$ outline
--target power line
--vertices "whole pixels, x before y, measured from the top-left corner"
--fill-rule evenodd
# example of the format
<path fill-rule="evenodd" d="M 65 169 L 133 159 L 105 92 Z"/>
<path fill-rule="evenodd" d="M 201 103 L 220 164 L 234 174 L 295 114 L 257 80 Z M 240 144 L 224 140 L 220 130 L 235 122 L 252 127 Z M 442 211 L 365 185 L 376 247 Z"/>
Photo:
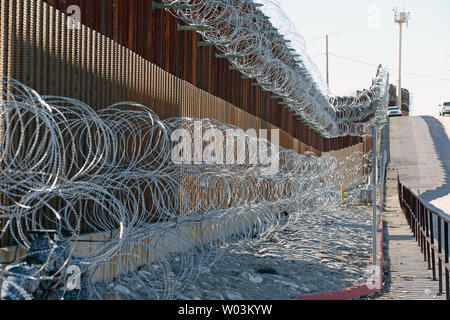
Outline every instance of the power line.
<path fill-rule="evenodd" d="M 355 59 L 346 57 L 336 54 L 332 52 L 329 53 L 329 54 L 339 58 L 353 62 L 354 62 L 370 66 L 374 67 L 372 66 L 378 67 L 378 65 L 370 63 L 365 62 L 360 60 Z"/>
<path fill-rule="evenodd" d="M 350 32 L 360 30 L 368 27 L 366 22 L 364 22 L 347 29 L 338 32 L 332 33 L 329 34 L 329 37 L 334 37 Z M 324 36 L 317 37 L 310 40 L 305 40 L 307 44 L 308 43 L 312 43 L 320 40 L 324 40 L 326 37 L 326 35 L 322 35 Z M 382 17 L 380 21 L 381 22 L 385 21 L 387 19 L 386 15 L 385 17 Z"/>
<path fill-rule="evenodd" d="M 313 55 L 315 56 L 310 56 L 311 59 L 319 57 L 324 55 L 327 53 L 320 53 L 322 54 Z"/>
<path fill-rule="evenodd" d="M 378 67 L 379 65 L 351 58 L 342 56 L 334 53 L 330 52 L 330 55 L 332 55 L 341 59 L 353 62 L 370 66 L 374 67 Z M 450 78 L 446 78 L 429 75 L 421 74 L 412 72 L 402 71 L 403 74 L 407 74 L 410 75 L 415 76 L 432 79 L 444 81 L 450 81 Z M 396 72 L 398 71 L 398 69 L 388 68 L 387 69 L 391 71 Z"/>
<path fill-rule="evenodd" d="M 340 32 L 333 33 L 329 34 L 329 37 L 333 37 L 337 36 L 353 31 L 361 29 L 366 27 L 366 26 L 365 22 L 364 24 L 359 24 L 353 27 Z M 307 43 L 312 43 L 317 41 L 322 40 L 326 38 L 326 35 L 323 35 L 323 36 L 315 38 L 310 40 L 306 40 Z"/>

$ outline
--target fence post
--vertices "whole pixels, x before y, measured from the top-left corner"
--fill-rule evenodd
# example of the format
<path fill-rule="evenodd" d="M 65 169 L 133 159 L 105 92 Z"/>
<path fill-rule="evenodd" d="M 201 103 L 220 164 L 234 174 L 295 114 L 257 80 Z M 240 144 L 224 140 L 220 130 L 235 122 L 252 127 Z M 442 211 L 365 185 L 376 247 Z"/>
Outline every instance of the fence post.
<path fill-rule="evenodd" d="M 441 227 L 442 229 L 441 219 L 439 215 L 438 218 L 438 222 L 437 220 L 438 228 L 438 251 L 440 257 L 442 253 L 442 234 Z M 438 270 L 439 278 L 439 294 L 442 294 L 443 292 L 442 273 L 442 263 L 441 259 L 438 259 L 438 266 L 439 272 Z"/>
<path fill-rule="evenodd" d="M 373 218 L 372 234 L 373 240 L 373 265 L 376 266 L 377 262 L 377 200 L 376 202 L 377 196 L 377 128 L 378 127 L 374 126 L 373 131 L 373 173 L 372 171 L 373 176 L 372 180 L 373 185 L 372 196 Z"/>
<path fill-rule="evenodd" d="M 432 248 L 434 247 L 435 241 L 434 236 L 435 236 L 434 232 L 433 213 L 432 211 L 428 210 L 430 227 L 431 244 Z M 435 281 L 437 280 L 436 273 L 435 254 L 435 250 L 433 249 L 431 251 L 432 264 L 433 276 L 433 281 Z"/>
<path fill-rule="evenodd" d="M 445 264 L 448 265 L 449 263 L 449 225 L 445 220 L 444 225 L 444 238 L 445 244 L 444 242 L 445 251 L 445 255 L 444 253 L 445 259 Z M 450 276 L 449 271 L 446 266 L 445 270 L 446 292 L 446 299 L 450 301 Z"/>

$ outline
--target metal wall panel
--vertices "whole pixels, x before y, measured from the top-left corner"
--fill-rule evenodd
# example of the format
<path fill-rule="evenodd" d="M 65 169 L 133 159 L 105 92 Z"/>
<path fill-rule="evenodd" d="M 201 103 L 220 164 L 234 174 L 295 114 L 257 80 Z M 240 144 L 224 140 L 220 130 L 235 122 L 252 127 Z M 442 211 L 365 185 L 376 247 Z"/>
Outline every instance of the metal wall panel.
<path fill-rule="evenodd" d="M 310 146 L 312 150 L 327 151 L 336 150 L 363 142 L 359 137 L 354 141 L 346 141 L 342 138 L 327 140 L 314 131 L 307 127 L 294 117 L 291 112 L 278 105 L 276 100 L 270 99 L 271 94 L 251 85 L 252 80 L 240 78 L 240 72 L 229 70 L 228 60 L 215 58 L 216 51 L 215 47 L 198 47 L 197 42 L 201 40 L 199 34 L 189 31 L 177 31 L 177 25 L 182 23 L 165 10 L 152 8 L 151 0 L 44 0 L 64 13 L 69 5 L 78 5 L 82 13 L 81 17 L 82 23 L 131 50 L 140 56 L 179 78 L 185 80 L 198 87 L 288 132 L 293 136 Z"/>
<path fill-rule="evenodd" d="M 323 152 L 342 149 L 363 142 L 360 138 L 325 139 L 296 119 L 265 92 L 251 85 L 251 80 L 242 80 L 238 72 L 229 70 L 228 60 L 215 58 L 216 48 L 208 47 L 198 48 L 199 35 L 192 32 L 178 32 L 176 27 L 179 22 L 167 12 L 162 10 L 152 10 L 150 1 L 144 0 L 123 1 L 119 0 L 47 0 L 0 0 L 0 72 L 29 86 L 44 95 L 68 96 L 85 102 L 97 110 L 119 101 L 135 101 L 150 107 L 163 119 L 176 116 L 195 118 L 212 118 L 245 129 L 280 129 L 280 143 L 282 147 L 293 149 L 300 153 L 312 151 L 319 155 Z M 72 4 L 79 5 L 82 10 L 82 29 L 67 29 L 66 7 Z M 371 139 L 364 139 L 364 152 L 371 149 Z"/>

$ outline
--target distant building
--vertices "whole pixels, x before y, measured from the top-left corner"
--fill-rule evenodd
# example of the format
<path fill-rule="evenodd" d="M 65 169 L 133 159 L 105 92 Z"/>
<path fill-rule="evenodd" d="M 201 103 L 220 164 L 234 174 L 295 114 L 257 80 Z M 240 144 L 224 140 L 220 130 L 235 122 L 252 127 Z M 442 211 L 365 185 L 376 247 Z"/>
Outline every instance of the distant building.
<path fill-rule="evenodd" d="M 409 90 L 402 88 L 402 104 L 401 109 L 404 116 L 409 116 L 410 108 L 410 95 Z M 397 106 L 398 101 L 397 100 L 397 89 L 396 85 L 390 84 L 389 91 L 389 106 Z"/>

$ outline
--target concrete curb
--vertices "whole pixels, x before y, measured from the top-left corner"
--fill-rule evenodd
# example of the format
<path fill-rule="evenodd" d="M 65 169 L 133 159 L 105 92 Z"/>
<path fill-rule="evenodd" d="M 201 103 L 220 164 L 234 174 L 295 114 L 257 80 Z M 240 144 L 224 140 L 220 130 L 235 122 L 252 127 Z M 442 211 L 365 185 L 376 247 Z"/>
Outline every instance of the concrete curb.
<path fill-rule="evenodd" d="M 381 285 L 383 282 L 383 275 L 384 249 L 383 242 L 384 240 L 383 219 L 381 219 L 380 224 L 377 235 L 377 267 L 380 271 L 376 280 L 379 285 L 376 289 L 366 283 L 359 285 L 339 290 L 320 293 L 308 295 L 303 295 L 294 299 L 297 300 L 348 300 L 361 297 L 361 296 L 372 295 L 380 291 L 381 289 Z"/>

